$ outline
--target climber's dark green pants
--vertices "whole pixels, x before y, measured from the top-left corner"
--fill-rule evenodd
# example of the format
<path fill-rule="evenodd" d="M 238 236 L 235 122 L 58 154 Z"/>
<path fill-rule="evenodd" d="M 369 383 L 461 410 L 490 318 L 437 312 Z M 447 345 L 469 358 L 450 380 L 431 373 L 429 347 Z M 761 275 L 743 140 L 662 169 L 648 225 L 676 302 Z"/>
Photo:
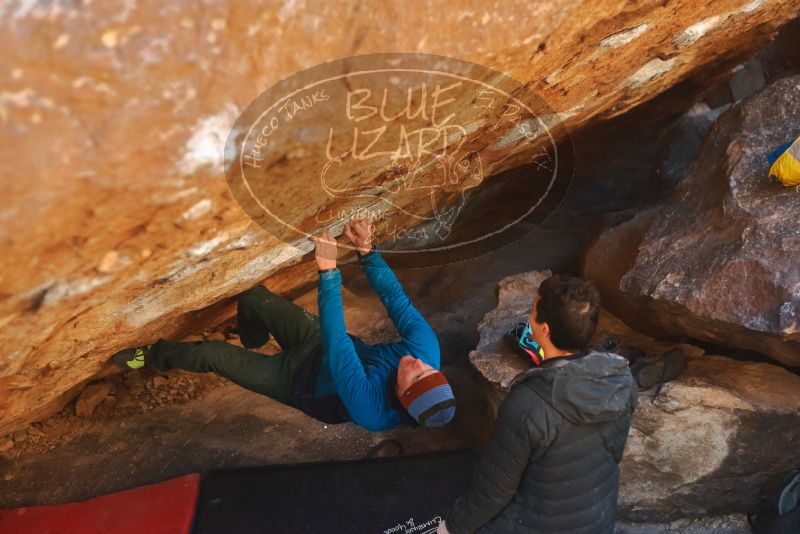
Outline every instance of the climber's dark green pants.
<path fill-rule="evenodd" d="M 239 295 L 237 317 L 240 340 L 245 347 L 253 348 L 264 346 L 271 333 L 283 350 L 275 355 L 268 356 L 220 341 L 188 342 L 175 342 L 161 339 L 153 347 L 148 357 L 149 362 L 162 371 L 181 369 L 194 372 L 214 372 L 245 388 L 290 405 L 290 393 L 294 376 L 307 358 L 322 350 L 319 319 L 298 306 L 259 285 Z"/>

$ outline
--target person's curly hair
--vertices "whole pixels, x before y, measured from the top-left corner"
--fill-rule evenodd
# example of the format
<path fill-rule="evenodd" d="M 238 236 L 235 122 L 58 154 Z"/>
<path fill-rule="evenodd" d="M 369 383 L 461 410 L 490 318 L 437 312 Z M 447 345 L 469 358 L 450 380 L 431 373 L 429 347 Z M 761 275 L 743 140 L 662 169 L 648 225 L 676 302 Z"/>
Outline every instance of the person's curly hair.
<path fill-rule="evenodd" d="M 540 324 L 546 322 L 550 328 L 552 342 L 557 348 L 567 351 L 581 351 L 586 349 L 596 329 L 600 307 L 600 294 L 593 283 L 572 276 L 560 274 L 552 276 L 541 282 L 538 292 L 540 297 L 537 307 L 536 322 Z"/>

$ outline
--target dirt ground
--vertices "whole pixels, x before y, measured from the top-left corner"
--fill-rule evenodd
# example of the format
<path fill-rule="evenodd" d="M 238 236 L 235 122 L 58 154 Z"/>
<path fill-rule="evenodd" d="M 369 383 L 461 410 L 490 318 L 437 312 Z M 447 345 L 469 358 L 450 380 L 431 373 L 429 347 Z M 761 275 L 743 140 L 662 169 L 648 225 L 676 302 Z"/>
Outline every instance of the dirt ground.
<path fill-rule="evenodd" d="M 5 507 L 72 501 L 175 477 L 183 474 L 221 468 L 364 458 L 382 441 L 391 439 L 401 444 L 403 453 L 415 454 L 443 448 L 458 449 L 465 445 L 448 432 L 404 430 L 382 433 L 368 433 L 353 425 L 325 425 L 261 396 L 230 384 L 218 384 L 191 400 L 166 404 L 145 412 L 135 408 L 130 415 L 119 414 L 108 418 L 97 417 L 72 426 L 45 455 L 27 447 L 15 457 L 4 456 L 0 466 L 5 481 L 0 486 L 0 499 Z M 39 443 L 56 440 L 45 433 Z"/>
<path fill-rule="evenodd" d="M 142 415 L 165 406 L 183 405 L 203 398 L 215 389 L 230 385 L 228 380 L 213 374 L 197 374 L 178 370 L 162 374 L 148 367 L 141 370 L 123 372 L 95 381 L 73 402 L 63 408 L 57 415 L 4 438 L 0 445 L 10 459 L 44 454 L 107 425 L 127 428 L 126 419 Z M 230 324 L 224 324 L 197 335 L 190 336 L 185 341 L 208 340 L 222 340 L 241 346 L 235 333 L 231 333 Z M 278 351 L 279 347 L 272 340 L 260 351 L 267 355 Z M 87 390 L 99 390 L 95 395 L 86 395 Z"/>

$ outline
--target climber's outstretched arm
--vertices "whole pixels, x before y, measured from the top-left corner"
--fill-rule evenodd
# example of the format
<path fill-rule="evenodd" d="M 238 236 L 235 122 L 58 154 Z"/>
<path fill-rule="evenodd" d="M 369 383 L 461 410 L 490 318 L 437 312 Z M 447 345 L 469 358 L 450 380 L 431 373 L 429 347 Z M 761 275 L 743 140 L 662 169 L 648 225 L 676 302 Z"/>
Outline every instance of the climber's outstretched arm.
<path fill-rule="evenodd" d="M 436 369 L 440 369 L 440 351 L 437 338 L 433 330 L 425 319 L 414 307 L 394 273 L 382 257 L 379 251 L 372 246 L 372 232 L 365 219 L 353 219 L 345 225 L 345 233 L 357 249 L 362 267 L 373 288 L 379 296 L 403 341 L 412 355 L 422 360 Z"/>

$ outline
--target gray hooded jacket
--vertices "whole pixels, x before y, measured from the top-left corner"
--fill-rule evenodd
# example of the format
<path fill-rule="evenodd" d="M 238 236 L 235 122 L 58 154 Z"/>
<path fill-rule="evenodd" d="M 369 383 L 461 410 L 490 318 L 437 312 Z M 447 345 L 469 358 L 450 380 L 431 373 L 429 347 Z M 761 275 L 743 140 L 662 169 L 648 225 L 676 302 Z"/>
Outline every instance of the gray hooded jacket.
<path fill-rule="evenodd" d="M 490 444 L 478 463 L 472 482 L 466 493 L 457 500 L 446 522 L 450 534 L 463 534 L 475 532 L 518 533 L 613 533 L 619 484 L 619 464 L 629 430 L 631 414 L 635 408 L 637 387 L 624 358 L 615 354 L 587 351 L 564 357 L 551 358 L 519 377 L 501 407 Z"/>

